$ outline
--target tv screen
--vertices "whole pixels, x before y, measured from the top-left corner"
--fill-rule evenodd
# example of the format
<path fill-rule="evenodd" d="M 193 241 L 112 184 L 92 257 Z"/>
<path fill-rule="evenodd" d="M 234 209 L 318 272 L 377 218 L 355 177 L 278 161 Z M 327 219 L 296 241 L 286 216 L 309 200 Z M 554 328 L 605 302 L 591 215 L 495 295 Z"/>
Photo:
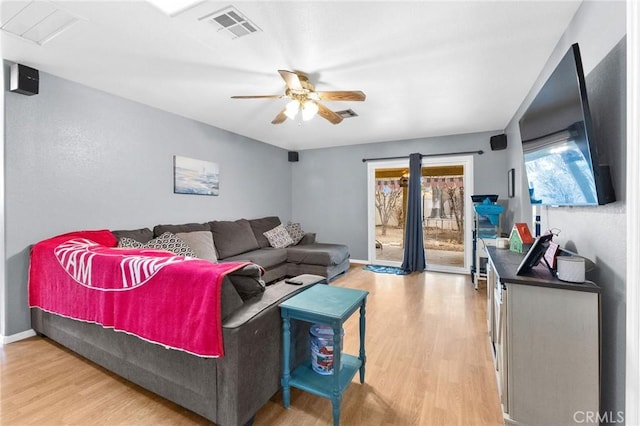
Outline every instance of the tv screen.
<path fill-rule="evenodd" d="M 578 44 L 574 44 L 564 56 L 537 95 L 519 122 L 523 147 L 526 176 L 528 180 L 531 204 L 560 206 L 593 205 L 604 204 L 615 200 L 610 184 L 608 169 L 599 165 L 597 152 L 591 120 Z"/>

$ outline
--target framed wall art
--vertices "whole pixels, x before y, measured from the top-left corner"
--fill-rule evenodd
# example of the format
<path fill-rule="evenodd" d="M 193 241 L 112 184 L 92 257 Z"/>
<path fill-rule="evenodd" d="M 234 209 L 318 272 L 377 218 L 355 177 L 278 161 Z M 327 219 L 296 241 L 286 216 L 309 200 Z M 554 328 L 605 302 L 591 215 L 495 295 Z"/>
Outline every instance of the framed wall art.
<path fill-rule="evenodd" d="M 173 160 L 174 180 L 174 193 L 181 194 L 189 194 L 219 196 L 219 168 L 217 163 L 180 156 L 175 155 Z"/>

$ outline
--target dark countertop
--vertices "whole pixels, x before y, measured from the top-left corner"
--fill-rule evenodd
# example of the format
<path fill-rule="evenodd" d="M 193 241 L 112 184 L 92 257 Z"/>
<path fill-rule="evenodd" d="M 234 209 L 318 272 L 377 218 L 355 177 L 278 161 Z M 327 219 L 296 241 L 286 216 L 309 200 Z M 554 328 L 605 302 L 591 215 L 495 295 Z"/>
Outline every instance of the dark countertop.
<path fill-rule="evenodd" d="M 486 246 L 487 252 L 492 264 L 495 268 L 501 283 L 520 284 L 570 290 L 600 293 L 601 289 L 594 283 L 590 281 L 586 281 L 583 283 L 573 283 L 562 281 L 553 276 L 542 260 L 540 264 L 524 275 L 516 275 L 516 271 L 521 262 L 524 257 L 524 254 L 515 253 L 507 249 L 501 249 L 491 246 Z"/>

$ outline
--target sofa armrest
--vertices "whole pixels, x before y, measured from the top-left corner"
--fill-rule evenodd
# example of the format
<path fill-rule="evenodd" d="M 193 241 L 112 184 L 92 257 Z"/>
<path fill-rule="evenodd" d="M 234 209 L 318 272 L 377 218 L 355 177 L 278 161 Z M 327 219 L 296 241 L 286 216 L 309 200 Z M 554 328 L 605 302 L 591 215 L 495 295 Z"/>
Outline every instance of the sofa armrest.
<path fill-rule="evenodd" d="M 297 245 L 304 245 L 311 244 L 315 243 L 316 239 L 316 234 L 314 233 L 305 233 L 304 237 L 303 237 Z"/>

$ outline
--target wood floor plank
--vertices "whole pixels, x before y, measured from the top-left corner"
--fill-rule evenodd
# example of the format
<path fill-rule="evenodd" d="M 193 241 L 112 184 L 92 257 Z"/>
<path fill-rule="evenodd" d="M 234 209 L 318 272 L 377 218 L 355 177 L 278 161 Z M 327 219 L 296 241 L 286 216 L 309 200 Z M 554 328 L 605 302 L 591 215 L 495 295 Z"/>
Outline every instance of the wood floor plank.
<path fill-rule="evenodd" d="M 487 336 L 485 316 L 485 291 L 475 291 L 468 277 L 453 274 L 427 273 L 402 276 L 372 273 L 354 265 L 348 273 L 335 281 L 331 285 L 369 290 L 366 311 L 366 341 L 367 359 L 365 384 L 360 384 L 357 377 L 343 395 L 341 425 L 501 425 L 502 421 L 496 383 Z M 0 347 L 0 425 L 200 425 L 211 424 L 203 418 L 106 371 L 47 339 L 36 337 Z M 256 414 L 255 425 L 294 425 L 323 426 L 332 424 L 331 401 L 292 388 L 291 408 L 284 410 L 280 391 Z M 359 347 L 359 321 L 355 314 L 345 324 L 344 351 L 357 355 Z"/>

